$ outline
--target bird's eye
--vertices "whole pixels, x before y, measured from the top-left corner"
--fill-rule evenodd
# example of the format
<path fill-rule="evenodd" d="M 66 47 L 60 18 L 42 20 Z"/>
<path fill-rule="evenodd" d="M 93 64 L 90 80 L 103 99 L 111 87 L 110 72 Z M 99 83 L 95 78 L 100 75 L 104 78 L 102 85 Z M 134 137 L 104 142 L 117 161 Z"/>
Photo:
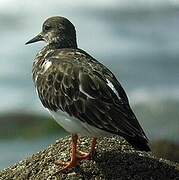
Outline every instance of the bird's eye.
<path fill-rule="evenodd" d="M 51 26 L 49 25 L 44 25 L 43 29 L 46 31 L 50 30 L 51 28 Z"/>

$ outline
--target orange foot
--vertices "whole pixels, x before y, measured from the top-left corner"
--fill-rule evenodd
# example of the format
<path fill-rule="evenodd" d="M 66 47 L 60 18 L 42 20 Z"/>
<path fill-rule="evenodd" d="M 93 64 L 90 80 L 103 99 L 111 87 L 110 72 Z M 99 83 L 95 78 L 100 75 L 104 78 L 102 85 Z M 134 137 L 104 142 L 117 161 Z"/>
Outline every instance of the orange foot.
<path fill-rule="evenodd" d="M 77 158 L 79 161 L 84 160 L 88 160 L 92 159 L 92 155 L 93 156 L 95 152 L 85 153 L 87 152 L 78 151 L 76 157 L 77 155 Z"/>
<path fill-rule="evenodd" d="M 61 171 L 65 171 L 76 167 L 81 160 L 87 160 L 91 159 L 91 153 L 87 153 L 79 151 L 78 151 L 76 155 L 77 156 L 70 159 L 72 160 L 68 162 L 58 161 L 57 161 L 54 163 L 63 167 Z"/>
<path fill-rule="evenodd" d="M 80 151 L 77 152 L 77 156 L 78 160 L 88 160 L 92 159 L 93 155 L 94 157 L 95 152 L 96 142 L 96 138 L 93 138 L 91 146 L 91 149 L 89 153 L 87 153 Z"/>
<path fill-rule="evenodd" d="M 75 167 L 78 165 L 78 161 L 76 160 L 77 161 L 72 160 L 68 162 L 58 161 L 54 163 L 63 167 L 60 171 L 66 171 Z"/>
<path fill-rule="evenodd" d="M 58 161 L 54 164 L 56 164 L 64 167 L 60 170 L 63 171 L 65 171 L 73 168 L 76 167 L 81 160 L 87 160 L 91 159 L 95 152 L 96 141 L 96 137 L 95 139 L 94 137 L 92 143 L 90 153 L 86 153 L 81 151 L 77 151 L 77 142 L 78 136 L 76 135 L 72 135 L 72 148 L 71 161 L 69 162 Z"/>

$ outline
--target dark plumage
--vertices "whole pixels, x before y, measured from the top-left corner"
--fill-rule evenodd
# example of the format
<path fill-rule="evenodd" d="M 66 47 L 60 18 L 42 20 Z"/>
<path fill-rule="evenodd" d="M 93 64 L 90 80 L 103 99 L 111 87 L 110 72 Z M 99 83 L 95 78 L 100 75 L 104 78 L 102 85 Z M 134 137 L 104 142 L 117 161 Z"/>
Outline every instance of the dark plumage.
<path fill-rule="evenodd" d="M 57 115 L 60 111 L 65 120 L 57 120 L 66 130 L 73 134 L 91 135 L 92 137 L 115 134 L 124 137 L 131 145 L 140 150 L 149 151 L 148 141 L 131 108 L 130 108 L 127 96 L 121 85 L 110 70 L 96 60 L 84 51 L 77 48 L 75 28 L 71 22 L 65 18 L 61 17 L 51 17 L 44 22 L 42 32 L 34 38 L 26 43 L 27 44 L 39 41 L 44 41 L 48 43 L 36 56 L 33 66 L 33 79 L 40 99 L 45 108 L 49 109 L 51 113 Z M 63 123 L 70 119 L 69 125 Z"/>

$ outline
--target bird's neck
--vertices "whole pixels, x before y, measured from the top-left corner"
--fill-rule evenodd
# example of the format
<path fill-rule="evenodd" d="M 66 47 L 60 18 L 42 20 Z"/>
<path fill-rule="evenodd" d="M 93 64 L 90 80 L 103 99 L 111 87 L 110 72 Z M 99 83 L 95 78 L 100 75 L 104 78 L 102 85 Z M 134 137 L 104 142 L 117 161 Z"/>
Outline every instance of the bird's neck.
<path fill-rule="evenodd" d="M 58 49 L 67 48 L 71 48 L 76 49 L 77 48 L 77 44 L 76 39 L 72 39 L 64 40 L 60 39 L 60 40 L 53 42 L 49 43 L 48 45 L 50 49 Z"/>

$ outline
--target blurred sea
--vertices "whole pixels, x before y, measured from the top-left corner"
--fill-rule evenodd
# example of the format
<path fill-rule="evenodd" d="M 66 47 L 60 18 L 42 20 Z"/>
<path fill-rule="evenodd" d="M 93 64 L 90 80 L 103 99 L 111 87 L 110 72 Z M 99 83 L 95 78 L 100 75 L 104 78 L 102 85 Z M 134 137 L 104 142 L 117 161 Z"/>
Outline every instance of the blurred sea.
<path fill-rule="evenodd" d="M 0 97 L 1 101 L 0 106 L 0 114 L 13 111 L 22 112 L 30 112 L 42 114 L 46 113 L 43 109 L 36 95 L 31 78 L 31 71 L 32 61 L 35 55 L 45 44 L 39 43 L 29 46 L 24 46 L 25 42 L 40 32 L 42 23 L 47 17 L 55 15 L 61 15 L 70 19 L 76 26 L 78 42 L 79 47 L 88 52 L 111 69 L 121 82 L 128 95 L 131 104 L 140 122 L 150 139 L 167 139 L 179 142 L 179 58 L 179 1 L 175 0 L 153 0 L 149 1 L 139 0 L 111 0 L 85 1 L 81 0 L 69 1 L 61 0 L 47 1 L 40 0 L 36 1 L 0 0 L 0 32 L 1 36 L 0 61 Z M 26 152 L 20 154 L 26 154 L 35 152 L 41 149 L 46 145 L 54 142 L 53 136 L 50 142 L 49 138 L 41 140 L 36 140 L 33 145 L 25 146 L 29 142 L 21 141 L 0 141 L 0 169 L 9 165 L 3 162 L 8 161 L 3 159 L 2 154 L 9 156 L 9 153 L 13 153 L 12 163 L 23 157 L 18 156 L 17 152 Z M 18 147 L 22 147 L 21 150 L 16 149 L 11 152 L 14 144 Z"/>

